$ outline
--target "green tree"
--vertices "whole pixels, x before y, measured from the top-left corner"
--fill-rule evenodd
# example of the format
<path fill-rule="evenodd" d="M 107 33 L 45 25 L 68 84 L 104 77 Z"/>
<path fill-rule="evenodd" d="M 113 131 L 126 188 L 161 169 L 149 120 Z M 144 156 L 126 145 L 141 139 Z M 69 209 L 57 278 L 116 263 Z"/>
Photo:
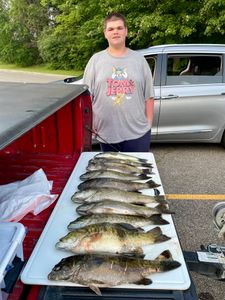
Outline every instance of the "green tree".
<path fill-rule="evenodd" d="M 31 65 L 40 62 L 41 58 L 40 58 L 38 49 L 37 44 L 37 40 L 44 27 L 48 25 L 48 19 L 47 10 L 40 5 L 39 1 L 23 0 L 10 0 L 12 1 L 7 1 L 7 5 L 2 6 L 2 31 L 1 35 L 4 39 L 4 45 L 1 41 L 0 50 L 1 60 L 10 63 L 15 63 L 19 65 L 24 66 Z"/>
<path fill-rule="evenodd" d="M 39 50 L 42 57 L 45 62 L 50 64 L 51 67 L 58 68 L 77 68 L 75 69 L 83 68 L 88 59 L 93 52 L 102 48 L 105 42 L 102 33 L 102 28 L 101 24 L 102 20 L 101 6 L 99 1 L 95 0 L 79 1 L 80 0 L 68 1 L 53 0 L 51 1 L 43 0 L 42 4 L 51 8 L 58 12 L 54 16 L 54 25 L 43 32 L 39 40 Z"/>
<path fill-rule="evenodd" d="M 52 67 L 63 69 L 83 68 L 92 54 L 99 51 L 107 46 L 103 33 L 103 20 L 105 15 L 113 11 L 120 12 L 126 16 L 129 27 L 127 45 L 134 49 L 146 48 L 152 45 L 174 43 L 223 43 L 225 32 L 225 4 L 224 0 L 132 0 L 128 1 L 122 0 L 10 0 L 0 0 L 0 52 L 1 58 L 8 62 L 15 62 L 22 65 L 37 63 L 41 59 Z"/>
<path fill-rule="evenodd" d="M 128 1 L 122 0 L 105 0 L 89 0 L 85 1 L 73 0 L 68 1 L 56 0 L 49 1 L 43 0 L 42 3 L 56 6 L 59 13 L 55 20 L 55 26 L 51 32 L 54 41 L 58 40 L 58 54 L 61 60 L 62 57 L 70 60 L 71 67 L 84 67 L 88 59 L 93 53 L 106 47 L 106 43 L 102 31 L 102 24 L 104 16 L 113 11 L 117 11 L 123 13 L 127 18 L 129 30 L 128 40 L 128 44 L 131 48 L 136 49 L 158 44 L 169 43 L 197 42 L 201 32 L 205 30 L 199 15 L 199 11 L 202 5 L 203 1 L 189 0 L 187 6 L 187 0 L 138 0 L 140 1 L 132 0 Z M 42 35 L 40 42 L 40 50 L 41 54 L 44 59 L 54 56 L 54 63 L 60 67 L 62 66 L 62 60 L 55 61 L 55 55 L 50 55 L 46 53 L 55 52 L 49 42 L 50 38 L 48 35 Z M 62 38 L 62 46 L 60 39 L 66 34 L 68 34 L 68 39 Z"/>
<path fill-rule="evenodd" d="M 225 29 L 225 2 L 222 0 L 204 0 L 204 4 L 201 8 L 199 12 L 199 14 L 201 21 L 205 24 L 203 33 L 205 38 L 208 42 L 215 43 L 224 43 Z"/>

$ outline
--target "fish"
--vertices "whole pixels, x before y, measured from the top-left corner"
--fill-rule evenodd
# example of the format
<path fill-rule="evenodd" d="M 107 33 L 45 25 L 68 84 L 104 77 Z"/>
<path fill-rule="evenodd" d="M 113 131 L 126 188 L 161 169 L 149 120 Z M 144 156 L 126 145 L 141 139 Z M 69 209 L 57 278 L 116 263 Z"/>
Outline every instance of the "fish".
<path fill-rule="evenodd" d="M 105 287 L 111 288 L 109 287 L 119 286 L 123 284 L 133 284 L 141 286 L 142 285 L 146 286 L 151 284 L 152 280 L 146 276 L 156 273 L 167 272 L 180 268 L 181 264 L 179 261 L 173 260 L 172 256 L 169 250 L 166 250 L 153 260 L 148 260 L 141 258 L 121 256 L 108 256 L 100 254 L 96 255 L 90 254 L 85 254 L 75 255 L 64 258 L 58 263 L 56 264 L 48 275 L 48 280 L 57 281 L 63 281 L 75 283 L 88 287 L 100 296 L 101 294 L 100 288 Z"/>
<path fill-rule="evenodd" d="M 99 187 L 103 188 L 107 187 L 108 188 L 113 188 L 128 191 L 135 191 L 145 189 L 153 189 L 158 187 L 162 185 L 156 183 L 152 180 L 151 179 L 146 182 L 137 182 L 126 180 L 122 180 L 110 178 L 93 178 L 95 179 L 90 179 L 83 182 L 78 185 L 78 190 L 84 190 L 90 188 L 94 188 Z"/>
<path fill-rule="evenodd" d="M 147 163 L 148 161 L 147 159 L 139 158 L 135 156 L 126 154 L 119 152 L 103 152 L 95 155 L 94 158 L 114 159 L 121 159 L 121 160 L 137 162 L 142 163 Z"/>
<path fill-rule="evenodd" d="M 166 200 L 164 195 L 153 196 L 149 195 L 145 195 L 138 192 L 133 192 L 120 190 L 113 188 L 94 188 L 90 189 L 87 189 L 82 191 L 78 191 L 74 193 L 71 197 L 71 200 L 75 203 L 93 202 L 97 202 L 101 201 L 105 199 L 113 200 L 127 203 L 140 204 L 148 205 L 148 206 L 152 205 L 154 206 L 160 203 L 161 204 L 165 204 L 169 203 Z"/>
<path fill-rule="evenodd" d="M 161 227 L 156 227 L 146 232 L 142 229 L 133 227 L 129 224 L 119 224 L 101 223 L 86 226 L 75 230 L 70 232 L 65 236 L 61 238 L 56 244 L 56 249 L 66 250 L 76 254 L 93 253 L 117 254 L 138 255 L 143 255 L 143 246 L 157 243 L 161 243 L 169 240 L 170 238 L 162 233 Z"/>
<path fill-rule="evenodd" d="M 94 171 L 89 171 L 79 176 L 80 180 L 86 180 L 94 178 L 111 178 L 125 180 L 133 180 L 131 181 L 146 180 L 152 178 L 144 174 L 137 174 L 139 175 L 132 174 L 128 174 L 116 171 L 110 170 L 96 170 Z"/>
<path fill-rule="evenodd" d="M 80 215 L 101 214 L 103 213 L 110 214 L 135 215 L 143 216 L 145 217 L 149 217 L 156 214 L 172 214 L 173 212 L 168 209 L 167 206 L 163 205 L 160 204 L 153 208 L 145 206 L 137 205 L 135 204 L 125 203 L 113 200 L 107 200 L 107 199 L 99 202 L 89 203 L 85 203 L 80 205 L 76 208 L 76 212 Z"/>
<path fill-rule="evenodd" d="M 103 223 L 119 223 L 123 224 L 125 223 L 130 224 L 136 228 L 143 227 L 150 225 L 166 225 L 170 223 L 167 220 L 163 219 L 161 215 L 159 214 L 153 215 L 148 218 L 141 216 L 124 215 L 118 214 L 94 214 L 90 215 L 84 215 L 79 217 L 73 221 L 71 221 L 67 227 L 69 231 L 72 231 L 89 225 Z"/>
<path fill-rule="evenodd" d="M 127 174 L 132 174 L 136 175 L 145 174 L 153 174 L 152 169 L 153 168 L 140 168 L 137 166 L 135 166 L 127 164 L 123 164 L 109 160 L 97 159 L 94 161 L 90 161 L 87 166 L 86 169 L 89 171 L 101 170 L 108 171 L 108 170 L 126 173 Z"/>
<path fill-rule="evenodd" d="M 136 161 L 126 160 L 115 158 L 93 158 L 89 160 L 89 163 L 98 163 L 100 161 L 102 162 L 107 161 L 111 163 L 126 164 L 126 165 L 135 166 L 141 168 L 153 168 L 153 164 L 150 162 L 140 162 Z"/>

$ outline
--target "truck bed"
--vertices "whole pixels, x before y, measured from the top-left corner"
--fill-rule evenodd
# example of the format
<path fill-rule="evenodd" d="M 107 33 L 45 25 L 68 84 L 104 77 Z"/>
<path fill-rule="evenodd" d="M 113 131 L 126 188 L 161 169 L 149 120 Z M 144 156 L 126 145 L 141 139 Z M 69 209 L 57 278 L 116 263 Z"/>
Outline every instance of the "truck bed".
<path fill-rule="evenodd" d="M 46 86 L 46 85 L 35 84 L 29 85 L 8 84 L 5 86 L 0 84 L 0 89 L 5 96 L 0 99 L 0 103 L 5 109 L 0 111 L 0 185 L 24 179 L 42 167 L 48 179 L 53 181 L 53 188 L 51 193 L 60 195 L 82 151 L 91 151 L 91 136 L 89 131 L 85 127 L 91 128 L 92 118 L 91 100 L 86 86 L 61 86 L 58 84 Z M 23 244 L 24 258 L 26 263 L 57 201 L 57 199 L 51 206 L 36 216 L 31 213 L 27 215 L 20 221 L 25 227 L 27 232 Z M 39 287 L 29 286 L 24 286 L 19 279 L 13 289 L 8 299 L 12 300 L 37 299 Z"/>
<path fill-rule="evenodd" d="M 5 184 L 2 175 L 11 182 L 25 178 L 40 168 L 44 170 L 49 180 L 53 180 L 53 187 L 52 194 L 61 194 L 62 191 L 75 165 L 79 155 L 73 155 L 51 154 L 51 159 L 49 159 L 49 155 L 40 153 L 33 155 L 24 154 L 18 155 L 14 155 L 7 159 L 0 158 L 1 170 L 1 184 Z M 30 213 L 23 218 L 20 222 L 25 226 L 27 233 L 23 243 L 24 255 L 25 262 L 28 259 L 49 217 L 54 207 L 55 203 L 54 202 L 51 206 L 36 216 Z M 23 285 L 19 280 L 14 288 L 13 293 L 9 295 L 9 299 L 26 299 L 20 297 L 23 290 Z"/>

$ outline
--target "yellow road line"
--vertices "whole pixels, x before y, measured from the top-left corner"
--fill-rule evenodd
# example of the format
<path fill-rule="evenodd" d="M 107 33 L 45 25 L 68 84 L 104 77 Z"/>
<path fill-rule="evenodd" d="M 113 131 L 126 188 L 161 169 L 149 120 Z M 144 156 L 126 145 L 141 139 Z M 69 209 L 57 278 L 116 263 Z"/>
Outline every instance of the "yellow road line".
<path fill-rule="evenodd" d="M 225 194 L 191 194 L 166 194 L 166 198 L 169 200 L 209 200 L 218 201 L 225 200 Z"/>

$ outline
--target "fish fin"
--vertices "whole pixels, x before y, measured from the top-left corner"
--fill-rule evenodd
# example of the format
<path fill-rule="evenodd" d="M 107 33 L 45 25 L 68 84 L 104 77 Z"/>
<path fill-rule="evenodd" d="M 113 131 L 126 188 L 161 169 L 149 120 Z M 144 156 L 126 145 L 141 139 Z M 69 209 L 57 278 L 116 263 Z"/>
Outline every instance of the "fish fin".
<path fill-rule="evenodd" d="M 89 288 L 97 294 L 97 295 L 102 296 L 102 294 L 98 286 L 97 286 L 93 284 L 88 286 L 90 287 Z"/>
<path fill-rule="evenodd" d="M 152 215 L 149 219 L 156 225 L 164 225 L 169 224 L 169 222 L 161 217 L 161 214 L 154 214 L 156 215 Z"/>
<path fill-rule="evenodd" d="M 148 163 L 148 160 L 143 158 L 138 158 L 138 161 L 144 163 Z"/>
<path fill-rule="evenodd" d="M 137 228 L 132 225 L 129 223 L 115 223 L 122 227 L 130 231 L 137 232 L 143 232 L 144 230 L 144 229 L 139 227 Z"/>
<path fill-rule="evenodd" d="M 114 256 L 125 257 L 134 258 L 143 259 L 145 258 L 145 254 L 143 253 L 143 249 L 142 251 L 141 249 L 142 253 L 140 253 L 140 249 L 138 249 L 137 252 L 126 253 L 122 253 L 121 255 L 121 253 L 115 254 L 113 254 L 113 256 L 116 255 Z M 107 252 L 106 254 L 108 254 Z"/>
<path fill-rule="evenodd" d="M 144 167 L 149 168 L 153 168 L 153 167 L 152 163 L 146 163 L 148 162 L 144 163 L 141 163 L 141 166 Z"/>
<path fill-rule="evenodd" d="M 156 196 L 160 195 L 160 191 L 159 190 L 155 188 L 154 191 L 155 196 Z"/>
<path fill-rule="evenodd" d="M 136 257 L 144 257 L 144 253 L 142 248 L 140 247 L 136 247 L 134 250 L 133 255 Z"/>
<path fill-rule="evenodd" d="M 138 199 L 135 203 L 135 201 L 131 203 L 141 207 L 146 207 L 146 204 L 138 202 Z"/>
<path fill-rule="evenodd" d="M 134 284 L 139 285 L 148 285 L 152 284 L 152 280 L 148 278 L 143 277 L 143 278 L 135 282 L 133 282 Z"/>
<path fill-rule="evenodd" d="M 161 228 L 158 226 L 156 227 L 155 227 L 152 229 L 148 231 L 147 232 L 147 233 L 151 233 L 152 235 L 157 236 L 161 234 L 162 234 Z"/>
<path fill-rule="evenodd" d="M 170 251 L 168 250 L 163 251 L 156 259 L 159 260 L 167 260 L 172 259 L 172 255 Z"/>

